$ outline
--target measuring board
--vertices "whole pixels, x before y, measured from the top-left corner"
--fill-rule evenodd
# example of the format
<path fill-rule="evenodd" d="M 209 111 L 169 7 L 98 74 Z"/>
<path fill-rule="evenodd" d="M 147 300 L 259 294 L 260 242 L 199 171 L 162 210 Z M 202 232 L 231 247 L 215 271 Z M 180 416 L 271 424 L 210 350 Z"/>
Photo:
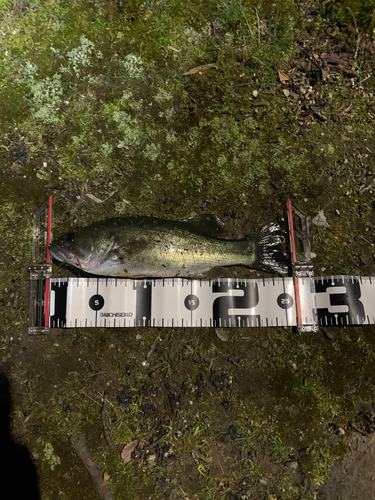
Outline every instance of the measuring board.
<path fill-rule="evenodd" d="M 48 246 L 52 240 L 53 205 L 51 196 L 48 201 L 34 216 L 33 262 L 45 262 L 30 267 L 30 334 L 48 333 L 50 328 L 101 327 L 268 327 L 297 326 L 299 331 L 317 331 L 319 326 L 341 326 L 375 324 L 375 277 L 338 276 L 314 277 L 313 273 L 308 226 L 306 215 L 287 201 L 291 262 L 293 277 L 260 279 L 237 279 L 195 280 L 180 278 L 133 279 L 104 277 L 76 278 L 53 278 Z"/>
<path fill-rule="evenodd" d="M 161 279 L 84 278 L 50 278 L 50 309 L 49 326 L 62 328 L 83 327 L 256 327 L 297 326 L 297 319 L 293 278 L 253 279 L 190 280 L 181 278 Z M 299 278 L 300 295 L 315 294 L 316 309 L 306 304 L 302 304 L 302 319 L 304 324 L 313 324 L 318 321 L 321 326 L 337 326 L 375 324 L 375 278 L 367 277 L 332 276 L 332 277 Z M 315 287 L 315 292 L 311 290 L 312 283 Z"/>

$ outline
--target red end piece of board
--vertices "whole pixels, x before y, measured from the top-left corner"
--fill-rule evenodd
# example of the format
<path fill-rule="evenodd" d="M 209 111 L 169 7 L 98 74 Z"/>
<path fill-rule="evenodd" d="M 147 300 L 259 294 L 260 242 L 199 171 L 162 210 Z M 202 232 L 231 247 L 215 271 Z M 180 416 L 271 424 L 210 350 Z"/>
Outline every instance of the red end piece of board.
<path fill-rule="evenodd" d="M 287 201 L 288 218 L 289 224 L 290 244 L 291 246 L 292 262 L 294 265 L 297 261 L 296 252 L 296 246 L 294 230 L 292 204 L 290 198 Z M 298 278 L 294 275 L 293 280 L 295 293 L 295 297 L 297 320 L 297 324 L 298 326 L 302 325 L 301 305 L 300 300 L 300 296 L 299 283 Z"/>

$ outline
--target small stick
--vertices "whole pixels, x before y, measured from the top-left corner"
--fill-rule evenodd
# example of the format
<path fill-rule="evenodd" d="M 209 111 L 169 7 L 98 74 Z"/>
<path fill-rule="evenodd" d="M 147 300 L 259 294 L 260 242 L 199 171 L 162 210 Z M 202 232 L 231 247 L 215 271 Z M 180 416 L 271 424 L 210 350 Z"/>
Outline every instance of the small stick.
<path fill-rule="evenodd" d="M 238 2 L 239 5 L 242 13 L 244 17 L 249 30 L 251 37 L 253 34 L 249 24 L 245 14 L 243 10 L 240 2 Z"/>
<path fill-rule="evenodd" d="M 358 193 L 361 194 L 362 194 L 368 191 L 374 187 L 375 185 L 375 183 L 373 183 L 366 186 L 362 186 L 358 189 Z"/>
<path fill-rule="evenodd" d="M 260 43 L 260 22 L 258 13 L 258 9 L 256 7 L 254 8 L 256 15 L 257 19 L 258 33 L 258 43 Z"/>
<path fill-rule="evenodd" d="M 82 390 L 81 393 L 84 394 L 84 395 L 95 403 L 99 405 L 100 406 L 102 405 L 97 401 L 87 394 Z"/>
<path fill-rule="evenodd" d="M 247 83 L 243 84 L 231 85 L 227 84 L 227 86 L 232 88 L 233 87 L 237 87 L 246 86 L 255 85 L 252 83 Z"/>
<path fill-rule="evenodd" d="M 366 239 L 362 236 L 360 236 L 361 239 L 367 243 L 372 247 L 373 247 L 373 244 L 371 243 Z"/>
<path fill-rule="evenodd" d="M 355 61 L 356 59 L 358 54 L 359 46 L 361 35 L 358 29 L 358 28 L 355 17 L 351 9 L 348 6 L 348 11 L 349 11 L 353 18 L 356 31 L 357 35 L 357 44 L 355 53 L 354 58 Z"/>
<path fill-rule="evenodd" d="M 372 72 L 370 72 L 368 76 L 359 82 L 359 86 L 361 84 L 372 76 Z"/>
<path fill-rule="evenodd" d="M 108 401 L 106 391 L 103 396 L 103 402 L 100 413 L 103 432 L 104 437 L 107 444 L 110 449 L 114 447 L 114 444 L 111 437 L 108 424 L 107 413 Z"/>

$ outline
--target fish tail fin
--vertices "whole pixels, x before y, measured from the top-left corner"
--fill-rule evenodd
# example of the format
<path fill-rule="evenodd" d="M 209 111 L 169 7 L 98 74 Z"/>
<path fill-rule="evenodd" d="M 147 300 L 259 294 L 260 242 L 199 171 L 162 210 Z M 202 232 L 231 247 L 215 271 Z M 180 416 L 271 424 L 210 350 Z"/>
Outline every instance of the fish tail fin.
<path fill-rule="evenodd" d="M 263 271 L 275 273 L 286 274 L 288 271 L 289 260 L 283 249 L 286 237 L 286 232 L 278 223 L 272 223 L 265 226 L 254 235 L 254 240 L 255 261 L 252 267 Z"/>

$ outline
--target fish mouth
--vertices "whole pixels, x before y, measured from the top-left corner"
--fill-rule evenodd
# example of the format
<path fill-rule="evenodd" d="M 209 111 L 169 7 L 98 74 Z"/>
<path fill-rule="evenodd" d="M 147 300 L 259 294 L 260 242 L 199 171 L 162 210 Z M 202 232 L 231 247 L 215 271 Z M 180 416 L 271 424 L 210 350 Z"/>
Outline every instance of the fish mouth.
<path fill-rule="evenodd" d="M 73 255 L 65 250 L 59 245 L 52 242 L 49 246 L 49 251 L 53 258 L 61 262 L 71 262 L 73 259 Z"/>
<path fill-rule="evenodd" d="M 89 261 L 91 257 L 91 252 L 88 256 L 80 257 L 75 253 L 67 249 L 64 249 L 60 244 L 56 243 L 51 243 L 49 246 L 49 250 L 51 255 L 54 259 L 63 263 L 69 264 L 81 269 L 83 271 L 82 265 L 84 265 Z"/>

